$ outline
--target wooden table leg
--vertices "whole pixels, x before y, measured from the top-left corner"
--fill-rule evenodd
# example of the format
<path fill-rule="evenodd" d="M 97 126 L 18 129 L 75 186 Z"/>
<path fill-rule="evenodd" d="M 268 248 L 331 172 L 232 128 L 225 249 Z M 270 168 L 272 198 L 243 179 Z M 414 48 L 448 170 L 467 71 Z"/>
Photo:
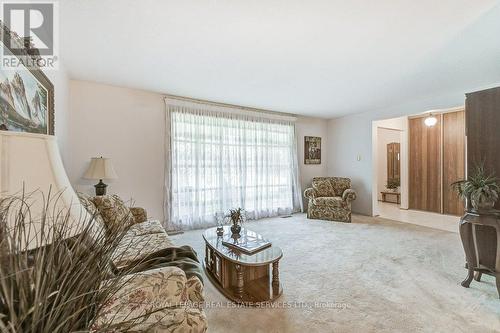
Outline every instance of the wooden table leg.
<path fill-rule="evenodd" d="M 474 280 L 475 280 L 479 282 L 481 281 L 482 273 L 480 272 L 475 272 Z"/>
<path fill-rule="evenodd" d="M 500 274 L 497 274 L 496 277 L 496 283 L 497 291 L 500 299 Z"/>
<path fill-rule="evenodd" d="M 500 228 L 498 225 L 496 228 L 495 226 L 497 238 L 496 260 L 495 268 L 496 274 L 495 276 L 496 282 L 497 291 L 499 295 L 499 299 L 500 297 Z"/>
<path fill-rule="evenodd" d="M 279 280 L 279 266 L 278 261 L 277 261 L 272 264 L 273 269 L 272 270 L 272 284 L 273 294 L 275 295 L 279 294 L 279 289 L 280 285 Z"/>
<path fill-rule="evenodd" d="M 205 253 L 206 253 L 205 257 L 205 261 L 207 268 L 210 268 L 211 263 L 210 260 L 210 250 L 208 246 L 206 244 Z"/>
<path fill-rule="evenodd" d="M 466 257 L 468 272 L 466 279 L 461 283 L 462 286 L 468 288 L 470 284 L 474 277 L 474 267 L 476 267 L 475 256 L 475 251 L 473 243 L 472 224 L 461 221 L 459 229 Z"/>
<path fill-rule="evenodd" d="M 244 280 L 243 278 L 244 274 L 244 270 L 243 266 L 239 265 L 235 265 L 236 273 L 237 273 L 236 290 L 236 296 L 239 298 L 243 298 L 244 286 Z"/>

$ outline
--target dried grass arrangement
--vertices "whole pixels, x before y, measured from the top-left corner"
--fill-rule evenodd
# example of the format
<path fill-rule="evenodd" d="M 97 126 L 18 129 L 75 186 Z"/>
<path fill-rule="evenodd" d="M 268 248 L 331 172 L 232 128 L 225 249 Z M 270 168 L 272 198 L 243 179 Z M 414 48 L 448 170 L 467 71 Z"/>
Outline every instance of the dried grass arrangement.
<path fill-rule="evenodd" d="M 126 283 L 127 279 L 112 278 L 110 259 L 114 249 L 123 237 L 125 230 L 115 230 L 111 233 L 95 230 L 93 222 L 95 217 L 83 209 L 76 227 L 78 231 L 75 235 L 75 223 L 69 212 L 56 209 L 60 194 L 44 196 L 39 192 L 0 198 L 0 331 L 8 333 L 49 332 L 53 333 L 84 332 L 90 331 L 94 320 L 101 307 Z M 35 200 L 42 200 L 44 208 L 41 215 L 34 216 L 32 207 Z M 111 326 L 100 327 L 98 332 L 109 332 L 117 328 Z M 35 250 L 27 246 L 27 241 L 33 239 L 36 243 Z M 39 227 L 35 234 L 29 226 L 37 222 Z M 118 332 L 125 332 L 132 328 L 121 325 Z M 135 267 L 130 267 L 120 272 L 125 275 Z"/>

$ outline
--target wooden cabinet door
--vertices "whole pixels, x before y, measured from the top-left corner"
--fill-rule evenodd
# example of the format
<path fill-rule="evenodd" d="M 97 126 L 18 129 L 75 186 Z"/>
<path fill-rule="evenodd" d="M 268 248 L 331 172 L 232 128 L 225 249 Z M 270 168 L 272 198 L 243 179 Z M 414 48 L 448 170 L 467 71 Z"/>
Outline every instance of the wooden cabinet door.
<path fill-rule="evenodd" d="M 500 142 L 500 87 L 466 94 L 466 120 L 467 142 L 467 173 L 470 174 L 478 163 L 483 163 L 488 172 L 493 172 L 500 178 L 500 156 L 499 152 Z M 496 209 L 500 209 L 500 199 L 495 206 Z"/>
<path fill-rule="evenodd" d="M 438 115 L 438 121 L 435 126 L 429 127 L 424 124 L 424 118 L 414 118 L 409 120 L 409 201 L 409 209 L 416 209 L 441 213 L 441 120 Z"/>
<path fill-rule="evenodd" d="M 458 197 L 454 189 L 450 188 L 452 183 L 465 178 L 465 111 L 453 112 L 443 114 L 443 214 L 463 215 L 464 211 L 464 207 L 463 200 Z"/>

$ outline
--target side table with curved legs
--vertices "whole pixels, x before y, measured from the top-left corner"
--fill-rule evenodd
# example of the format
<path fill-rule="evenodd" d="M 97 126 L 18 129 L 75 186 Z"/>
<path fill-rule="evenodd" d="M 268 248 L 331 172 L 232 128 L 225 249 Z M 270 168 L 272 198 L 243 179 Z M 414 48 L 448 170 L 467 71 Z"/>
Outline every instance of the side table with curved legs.
<path fill-rule="evenodd" d="M 500 211 L 496 210 L 492 210 L 484 212 L 478 212 L 474 211 L 468 212 L 460 219 L 460 234 L 466 257 L 466 267 L 468 270 L 467 278 L 460 284 L 464 287 L 468 288 L 473 279 L 480 281 L 483 273 L 495 276 L 497 289 L 500 298 Z"/>

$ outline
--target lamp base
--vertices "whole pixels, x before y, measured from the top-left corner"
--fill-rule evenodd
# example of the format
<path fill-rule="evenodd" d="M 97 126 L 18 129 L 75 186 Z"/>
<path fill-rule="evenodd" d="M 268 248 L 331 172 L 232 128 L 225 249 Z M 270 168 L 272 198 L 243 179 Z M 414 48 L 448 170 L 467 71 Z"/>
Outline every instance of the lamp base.
<path fill-rule="evenodd" d="M 107 185 L 102 182 L 102 179 L 101 179 L 98 184 L 94 185 L 96 193 L 96 196 L 101 196 L 106 195 L 106 191 Z"/>

